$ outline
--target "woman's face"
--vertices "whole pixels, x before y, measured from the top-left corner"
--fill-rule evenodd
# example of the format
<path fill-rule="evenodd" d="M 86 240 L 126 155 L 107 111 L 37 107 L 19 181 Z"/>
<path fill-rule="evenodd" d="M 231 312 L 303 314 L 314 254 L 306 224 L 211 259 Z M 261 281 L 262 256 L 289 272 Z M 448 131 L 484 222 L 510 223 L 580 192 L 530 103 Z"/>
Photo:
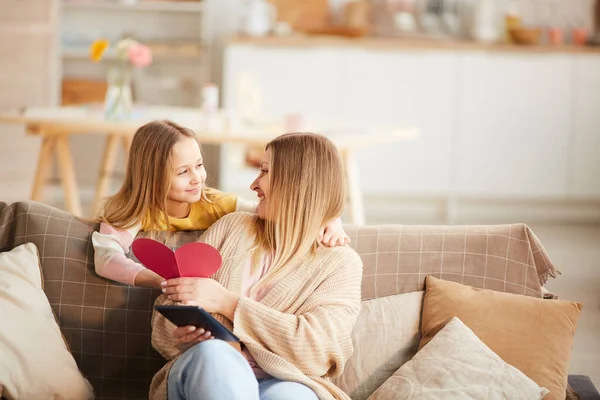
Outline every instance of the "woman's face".
<path fill-rule="evenodd" d="M 269 170 L 271 157 L 271 150 L 267 149 L 263 155 L 261 159 L 259 176 L 255 180 L 250 186 L 251 190 L 256 192 L 259 199 L 259 203 L 257 209 L 257 213 L 260 218 L 264 219 L 266 215 L 266 204 L 268 199 L 270 186 L 269 174 Z"/>
<path fill-rule="evenodd" d="M 172 147 L 172 159 L 174 167 L 171 184 L 168 195 L 168 199 L 175 202 L 186 203 L 193 203 L 199 201 L 201 196 L 201 189 L 203 188 L 206 178 L 206 172 L 204 168 L 201 152 L 197 142 L 194 138 L 184 137 Z"/>

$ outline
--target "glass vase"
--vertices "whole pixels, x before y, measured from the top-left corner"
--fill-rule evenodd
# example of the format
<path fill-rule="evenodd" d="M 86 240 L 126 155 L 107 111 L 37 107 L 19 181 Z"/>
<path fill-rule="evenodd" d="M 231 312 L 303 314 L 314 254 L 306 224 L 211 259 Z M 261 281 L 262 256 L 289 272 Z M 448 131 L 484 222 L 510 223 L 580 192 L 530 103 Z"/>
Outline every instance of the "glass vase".
<path fill-rule="evenodd" d="M 133 105 L 131 85 L 131 69 L 127 66 L 117 66 L 108 69 L 107 80 L 108 86 L 105 98 L 104 110 L 106 119 L 116 121 L 129 119 L 131 115 Z"/>

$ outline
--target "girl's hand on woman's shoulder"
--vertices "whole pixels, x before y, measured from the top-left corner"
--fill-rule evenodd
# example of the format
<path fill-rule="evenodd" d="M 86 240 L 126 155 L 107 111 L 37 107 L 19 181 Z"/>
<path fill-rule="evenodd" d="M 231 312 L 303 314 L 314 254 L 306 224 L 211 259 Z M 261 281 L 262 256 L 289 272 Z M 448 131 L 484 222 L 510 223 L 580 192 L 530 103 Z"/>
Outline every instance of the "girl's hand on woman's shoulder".
<path fill-rule="evenodd" d="M 350 243 L 350 238 L 346 234 L 343 228 L 343 223 L 339 217 L 323 227 L 319 236 L 319 240 L 324 246 L 331 247 L 342 246 L 346 245 Z"/>

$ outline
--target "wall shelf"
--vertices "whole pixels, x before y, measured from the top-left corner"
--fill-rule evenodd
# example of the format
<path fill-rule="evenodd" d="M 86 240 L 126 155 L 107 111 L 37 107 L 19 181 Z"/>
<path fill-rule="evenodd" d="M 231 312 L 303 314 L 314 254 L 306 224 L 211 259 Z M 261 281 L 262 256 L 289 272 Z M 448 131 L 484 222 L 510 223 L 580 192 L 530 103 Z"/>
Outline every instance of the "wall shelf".
<path fill-rule="evenodd" d="M 158 46 L 149 45 L 152 50 L 153 59 L 156 61 L 172 59 L 183 60 L 197 60 L 203 56 L 203 52 L 201 47 L 193 48 L 183 48 L 176 45 L 170 46 L 162 44 Z M 75 60 L 82 59 L 90 60 L 90 53 L 89 46 L 63 46 L 62 53 L 63 59 L 71 59 Z M 108 60 L 112 60 L 116 59 L 116 51 L 113 49 L 109 49 L 103 54 L 103 59 Z"/>
<path fill-rule="evenodd" d="M 63 9 L 68 10 L 104 10 L 127 11 L 137 12 L 138 11 L 163 12 L 180 12 L 184 13 L 195 12 L 202 12 L 204 8 L 204 3 L 200 1 L 161 1 L 143 0 L 130 4 L 126 2 L 115 0 L 102 0 L 98 1 L 86 0 L 71 0 L 62 2 Z"/>
<path fill-rule="evenodd" d="M 115 41 L 122 37 L 131 36 L 152 50 L 153 63 L 144 69 L 143 73 L 135 74 L 133 83 L 136 88 L 135 101 L 151 104 L 166 104 L 182 106 L 198 106 L 201 101 L 201 90 L 208 77 L 210 59 L 209 24 L 210 0 L 192 1 L 144 0 L 61 0 L 60 48 L 57 54 L 62 68 L 61 79 L 80 79 L 101 80 L 106 79 L 103 63 L 94 63 L 90 58 L 90 45 L 96 39 L 105 38 L 110 40 L 111 45 L 103 55 L 103 61 L 110 63 L 116 60 Z M 179 84 L 156 86 L 157 81 L 172 82 L 185 82 L 189 90 L 182 95 Z"/>

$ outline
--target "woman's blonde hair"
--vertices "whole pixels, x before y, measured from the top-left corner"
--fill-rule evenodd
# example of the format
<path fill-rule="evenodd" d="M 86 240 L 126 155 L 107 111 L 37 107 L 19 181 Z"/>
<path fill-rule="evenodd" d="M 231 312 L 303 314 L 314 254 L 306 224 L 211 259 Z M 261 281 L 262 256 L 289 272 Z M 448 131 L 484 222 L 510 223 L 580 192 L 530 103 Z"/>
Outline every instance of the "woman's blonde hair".
<path fill-rule="evenodd" d="M 193 131 L 168 120 L 156 120 L 148 123 L 139 128 L 134 135 L 128 157 L 125 179 L 119 191 L 114 195 L 106 199 L 99 216 L 99 220 L 119 229 L 127 229 L 141 223 L 153 228 L 148 230 L 155 230 L 167 220 L 167 198 L 171 183 L 173 166 L 172 161 L 172 150 L 174 145 L 184 138 L 194 138 L 200 147 L 200 143 Z M 206 186 L 202 190 L 201 200 L 209 202 L 206 196 Z"/>
<path fill-rule="evenodd" d="M 264 254 L 272 257 L 269 270 L 253 289 L 257 290 L 272 283 L 293 266 L 317 253 L 319 229 L 343 213 L 345 202 L 345 181 L 341 157 L 334 144 L 324 136 L 312 133 L 292 133 L 282 135 L 267 144 L 266 149 L 270 149 L 269 176 L 270 187 L 267 199 L 265 219 L 257 218 L 255 223 L 256 237 L 252 263 L 253 269 L 258 267 Z"/>

